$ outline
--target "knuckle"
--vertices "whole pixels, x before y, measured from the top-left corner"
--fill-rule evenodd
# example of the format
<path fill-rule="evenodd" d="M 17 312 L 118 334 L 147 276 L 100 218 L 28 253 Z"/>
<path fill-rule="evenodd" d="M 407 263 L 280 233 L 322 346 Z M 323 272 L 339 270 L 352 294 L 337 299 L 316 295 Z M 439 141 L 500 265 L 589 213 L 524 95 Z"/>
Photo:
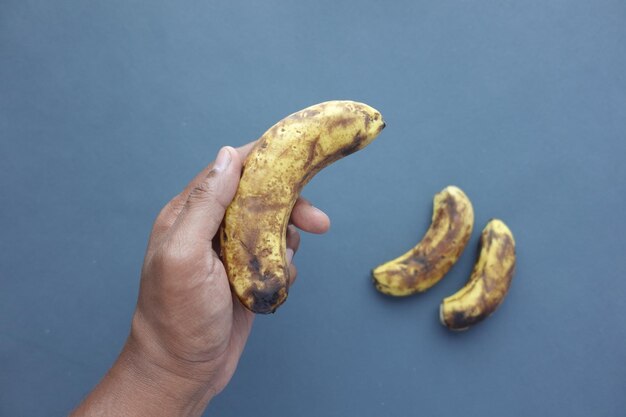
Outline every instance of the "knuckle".
<path fill-rule="evenodd" d="M 153 223 L 153 229 L 161 230 L 169 228 L 173 223 L 184 207 L 188 195 L 179 194 L 171 200 L 160 210 Z"/>
<path fill-rule="evenodd" d="M 165 213 L 168 217 L 174 217 L 178 216 L 183 209 L 185 204 L 185 196 L 179 195 L 173 199 L 168 203 L 164 209 Z"/>
<path fill-rule="evenodd" d="M 189 203 L 203 203 L 214 198 L 215 194 L 215 183 L 211 180 L 212 176 L 210 172 L 209 175 L 201 182 L 196 185 L 192 190 L 189 196 Z"/>

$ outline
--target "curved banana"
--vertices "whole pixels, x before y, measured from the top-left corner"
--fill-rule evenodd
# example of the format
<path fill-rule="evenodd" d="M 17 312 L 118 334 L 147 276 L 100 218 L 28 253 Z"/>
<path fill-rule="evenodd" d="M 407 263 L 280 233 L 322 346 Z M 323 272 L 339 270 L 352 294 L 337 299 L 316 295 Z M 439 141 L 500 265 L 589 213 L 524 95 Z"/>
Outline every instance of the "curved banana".
<path fill-rule="evenodd" d="M 503 301 L 509 289 L 515 269 L 516 258 L 514 237 L 509 229 L 501 220 L 492 219 L 486 226 L 481 235 L 478 259 L 468 282 L 463 288 L 453 295 L 444 299 L 440 307 L 440 320 L 443 325 L 453 330 L 463 330 L 483 320 L 495 311 Z"/>
<path fill-rule="evenodd" d="M 258 141 L 244 163 L 244 168 L 237 192 L 226 212 L 221 237 L 222 256 L 232 288 L 245 307 L 256 313 L 272 313 L 286 300 L 290 281 L 288 263 L 286 259 L 286 230 L 291 212 L 302 188 L 315 174 L 328 165 L 368 145 L 386 126 L 380 113 L 366 104 L 350 101 L 330 101 L 306 108 L 283 119 L 268 130 Z"/>
<path fill-rule="evenodd" d="M 432 222 L 428 230 L 420 242 L 413 248 L 403 255 L 379 266 L 372 271 L 375 286 L 380 292 L 394 296 L 406 296 L 419 292 L 424 292 L 440 281 L 458 259 L 463 251 L 472 233 L 474 218 L 473 208 L 469 199 L 462 190 L 454 186 L 449 186 L 434 196 L 434 201 Z"/>

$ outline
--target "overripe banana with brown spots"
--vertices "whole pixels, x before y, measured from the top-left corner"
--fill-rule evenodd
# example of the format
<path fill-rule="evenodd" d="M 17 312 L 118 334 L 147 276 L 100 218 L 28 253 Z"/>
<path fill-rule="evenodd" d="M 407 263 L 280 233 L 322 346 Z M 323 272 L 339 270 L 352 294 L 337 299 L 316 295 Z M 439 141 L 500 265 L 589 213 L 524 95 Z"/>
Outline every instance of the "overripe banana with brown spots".
<path fill-rule="evenodd" d="M 236 195 L 227 209 L 221 235 L 222 258 L 233 290 L 245 307 L 256 313 L 272 313 L 286 300 L 290 283 L 288 263 L 286 257 L 286 230 L 292 209 L 304 185 L 319 171 L 330 164 L 368 145 L 386 127 L 380 112 L 365 104 L 351 101 L 330 101 L 306 108 L 283 119 L 268 130 L 259 140 L 244 162 L 244 168 Z"/>
<path fill-rule="evenodd" d="M 472 233 L 474 218 L 473 208 L 469 199 L 462 190 L 454 186 L 449 186 L 434 196 L 432 223 L 420 242 L 413 248 L 401 256 L 379 266 L 372 271 L 375 286 L 380 292 L 394 296 L 406 296 L 419 292 L 424 292 L 440 281 L 458 259 L 463 251 Z"/>
<path fill-rule="evenodd" d="M 470 278 L 465 286 L 455 294 L 444 299 L 440 307 L 440 320 L 443 325 L 453 330 L 463 330 L 483 320 L 494 312 L 503 301 L 509 289 L 515 270 L 516 259 L 514 238 L 510 230 L 501 220 L 493 219 L 487 225 L 481 234 L 479 255 Z"/>

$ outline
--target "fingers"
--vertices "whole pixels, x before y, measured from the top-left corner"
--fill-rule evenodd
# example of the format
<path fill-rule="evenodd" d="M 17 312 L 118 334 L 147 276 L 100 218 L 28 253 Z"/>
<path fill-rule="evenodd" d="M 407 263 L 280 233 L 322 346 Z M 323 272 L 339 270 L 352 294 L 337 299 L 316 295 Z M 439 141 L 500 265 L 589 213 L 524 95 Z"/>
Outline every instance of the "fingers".
<path fill-rule="evenodd" d="M 211 163 L 200 172 L 189 183 L 182 192 L 176 196 L 162 209 L 154 223 L 152 234 L 156 239 L 167 231 L 173 225 L 183 208 L 193 189 L 197 188 L 207 176 L 213 168 L 214 163 Z M 299 198 L 292 212 L 291 219 L 292 223 L 301 229 L 308 232 L 318 234 L 325 233 L 330 228 L 330 221 L 328 217 L 325 213 L 313 206 L 305 199 Z M 247 156 L 257 142 L 253 141 L 235 149 L 240 161 L 244 161 Z"/>
<path fill-rule="evenodd" d="M 169 229 L 176 220 L 183 208 L 192 190 L 198 186 L 206 177 L 213 168 L 214 163 L 212 162 L 195 176 L 187 185 L 184 190 L 167 203 L 156 218 L 153 228 L 152 235 L 157 238 Z M 244 161 L 250 151 L 256 143 L 256 140 L 235 149 L 240 161 Z"/>
<path fill-rule="evenodd" d="M 155 221 L 152 232 L 152 237 L 157 239 L 166 232 L 167 232 L 174 223 L 182 210 L 192 190 L 202 182 L 213 168 L 214 163 L 212 162 L 195 176 L 193 180 L 186 186 L 184 190 L 167 203 L 160 212 Z"/>
<path fill-rule="evenodd" d="M 247 156 L 257 142 L 258 141 L 252 141 L 247 144 L 237 148 L 236 149 L 239 155 L 241 161 L 244 161 Z"/>
<path fill-rule="evenodd" d="M 217 161 L 210 164 L 197 175 L 185 188 L 182 192 L 172 199 L 163 209 L 155 221 L 149 246 L 149 250 L 157 245 L 161 238 L 167 236 L 174 223 L 178 224 L 178 229 L 184 231 L 177 236 L 185 240 L 190 239 L 194 241 L 210 240 L 215 234 L 221 222 L 226 208 L 234 196 L 242 169 L 242 163 L 258 141 L 254 141 L 237 148 L 226 147 L 226 154 L 230 163 L 226 167 L 218 166 L 224 161 Z M 330 228 L 330 221 L 327 215 L 322 211 L 313 206 L 305 198 L 299 198 L 293 208 L 290 221 L 298 228 L 311 233 L 324 233 Z M 300 236 L 295 228 L 291 226 L 288 231 L 287 254 L 290 262 L 298 248 L 300 240 Z M 194 232 L 190 236 L 184 235 L 189 228 Z M 180 219 L 182 211 L 186 212 L 185 220 Z M 296 273 L 295 266 L 290 266 L 294 270 L 292 275 L 294 279 Z"/>
<path fill-rule="evenodd" d="M 293 263 L 289 265 L 289 273 L 290 285 L 293 285 L 294 281 L 295 282 L 297 275 L 297 269 L 296 267 Z"/>
<path fill-rule="evenodd" d="M 288 251 L 291 250 L 291 256 L 297 252 L 300 244 L 300 235 L 294 225 L 289 225 L 287 229 L 286 236 L 286 246 Z M 288 261 L 292 261 L 291 260 L 288 255 Z"/>
<path fill-rule="evenodd" d="M 296 226 L 304 231 L 311 233 L 320 234 L 327 232 L 330 227 L 330 220 L 326 213 L 315 207 L 304 198 L 300 197 L 295 204 L 291 214 L 291 222 Z"/>
<path fill-rule="evenodd" d="M 172 226 L 173 231 L 187 244 L 207 243 L 211 245 L 212 240 L 218 230 L 224 216 L 225 211 L 234 196 L 238 186 L 242 163 L 238 153 L 234 148 L 228 146 L 221 149 L 212 168 L 205 176 L 191 191 L 176 221 Z"/>
<path fill-rule="evenodd" d="M 287 229 L 286 236 L 286 259 L 288 264 L 291 264 L 294 256 L 298 249 L 300 242 L 300 236 L 297 230 L 293 225 L 289 225 Z"/>
<path fill-rule="evenodd" d="M 299 233 L 294 225 L 289 225 L 287 230 L 286 241 L 286 247 L 287 245 L 286 254 L 287 261 L 289 264 L 289 273 L 290 285 L 294 284 L 297 274 L 297 268 L 293 262 L 293 258 L 299 247 L 300 243 L 300 237 Z"/>

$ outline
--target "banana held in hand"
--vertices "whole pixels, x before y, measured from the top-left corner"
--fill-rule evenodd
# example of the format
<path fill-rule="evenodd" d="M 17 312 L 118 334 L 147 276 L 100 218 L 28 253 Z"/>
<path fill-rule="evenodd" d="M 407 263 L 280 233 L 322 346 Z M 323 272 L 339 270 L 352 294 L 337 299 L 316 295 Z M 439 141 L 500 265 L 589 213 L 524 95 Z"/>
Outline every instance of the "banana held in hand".
<path fill-rule="evenodd" d="M 473 208 L 471 202 L 462 190 L 453 186 L 449 186 L 435 195 L 432 222 L 428 230 L 420 242 L 412 249 L 403 255 L 379 266 L 372 271 L 375 286 L 380 292 L 394 296 L 405 296 L 425 291 L 440 281 L 460 257 L 472 233 L 474 218 Z"/>
<path fill-rule="evenodd" d="M 286 231 L 291 212 L 301 190 L 308 181 L 324 167 L 368 145 L 386 126 L 380 113 L 366 104 L 349 101 L 331 101 L 312 106 L 287 117 L 269 129 L 259 140 L 245 161 L 242 175 L 236 195 L 226 212 L 221 237 L 222 256 L 231 285 L 243 305 L 255 313 L 272 313 L 286 300 L 290 281 L 288 263 L 286 257 Z"/>
<path fill-rule="evenodd" d="M 493 218 L 487 225 L 481 234 L 479 256 L 469 280 L 465 286 L 455 294 L 444 299 L 440 307 L 440 322 L 451 330 L 465 330 L 470 326 L 483 320 L 495 311 L 503 301 L 509 289 L 515 269 L 516 258 L 515 251 L 515 242 L 512 234 L 508 227 L 501 221 Z"/>

